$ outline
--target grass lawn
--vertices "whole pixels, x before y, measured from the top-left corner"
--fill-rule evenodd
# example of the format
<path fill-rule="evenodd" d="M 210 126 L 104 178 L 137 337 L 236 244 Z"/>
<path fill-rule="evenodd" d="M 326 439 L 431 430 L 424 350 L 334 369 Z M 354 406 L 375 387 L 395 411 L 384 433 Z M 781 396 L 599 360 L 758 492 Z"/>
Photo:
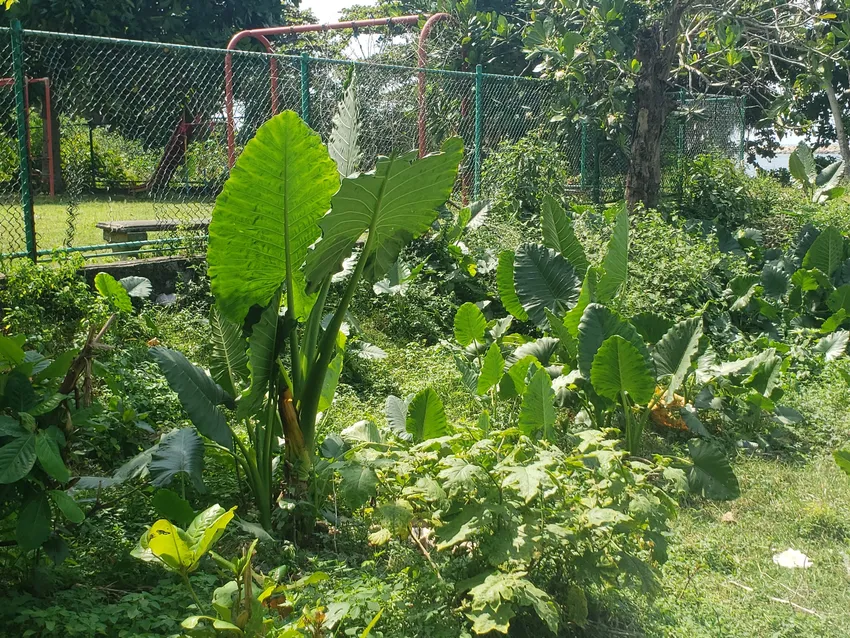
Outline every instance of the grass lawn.
<path fill-rule="evenodd" d="M 669 562 L 664 566 L 664 594 L 653 600 L 618 593 L 610 597 L 606 618 L 591 625 L 590 636 L 706 637 L 846 637 L 850 621 L 850 481 L 828 456 L 797 465 L 778 460 L 740 458 L 735 467 L 743 488 L 741 498 L 730 503 L 705 502 L 683 507 L 674 526 Z M 791 547 L 805 553 L 814 563 L 807 569 L 788 569 L 773 564 L 772 556 Z"/>
<path fill-rule="evenodd" d="M 97 222 L 148 219 L 189 219 L 210 216 L 212 208 L 212 203 L 153 201 L 143 194 L 134 197 L 123 195 L 112 197 L 105 196 L 84 199 L 69 213 L 68 199 L 58 197 L 51 201 L 48 197 L 37 197 L 34 208 L 38 250 L 56 248 L 65 245 L 70 220 L 73 220 L 73 246 L 99 245 L 104 243 L 102 231 L 95 226 Z M 0 239 L 0 253 L 13 252 L 26 249 L 18 243 L 23 239 L 5 234 Z M 148 237 L 167 236 L 163 233 L 151 233 Z"/>

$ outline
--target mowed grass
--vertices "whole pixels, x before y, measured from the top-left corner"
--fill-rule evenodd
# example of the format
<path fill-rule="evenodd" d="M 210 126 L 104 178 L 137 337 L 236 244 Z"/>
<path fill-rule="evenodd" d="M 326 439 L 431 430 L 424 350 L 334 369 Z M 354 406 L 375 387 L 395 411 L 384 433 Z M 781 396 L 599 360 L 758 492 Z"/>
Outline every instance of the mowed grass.
<path fill-rule="evenodd" d="M 112 197 L 85 198 L 70 210 L 68 199 L 60 196 L 52 200 L 47 197 L 37 197 L 34 207 L 38 250 L 52 249 L 64 246 L 68 235 L 69 224 L 73 224 L 72 246 L 100 245 L 105 243 L 102 230 L 95 227 L 98 222 L 150 219 L 189 219 L 210 216 L 212 204 L 197 202 L 171 202 L 153 201 L 142 193 L 135 197 L 123 195 Z M 25 250 L 23 233 L 4 233 L 0 237 L 0 254 Z M 150 233 L 149 238 L 164 236 L 160 233 Z M 4 219 L 4 227 L 8 225 Z"/>
<path fill-rule="evenodd" d="M 840 637 L 850 635 L 850 479 L 839 471 L 829 455 L 803 464 L 790 464 L 777 459 L 739 459 L 735 468 L 742 485 L 742 497 L 730 503 L 703 502 L 682 507 L 674 528 L 669 560 L 663 571 L 664 593 L 655 599 L 645 599 L 623 591 L 607 596 L 603 616 L 589 627 L 588 636 L 624 636 L 732 638 L 769 637 Z M 791 548 L 802 551 L 814 564 L 808 569 L 788 569 L 773 564 L 773 555 Z"/>

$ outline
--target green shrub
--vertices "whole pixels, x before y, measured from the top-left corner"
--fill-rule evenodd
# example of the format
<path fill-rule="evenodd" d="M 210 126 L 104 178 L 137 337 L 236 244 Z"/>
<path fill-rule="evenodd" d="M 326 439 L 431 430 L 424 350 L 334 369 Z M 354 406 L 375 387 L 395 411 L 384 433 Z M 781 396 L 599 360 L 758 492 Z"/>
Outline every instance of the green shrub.
<path fill-rule="evenodd" d="M 85 281 L 77 272 L 82 263 L 81 257 L 74 257 L 50 266 L 35 264 L 28 260 L 22 259 L 15 261 L 9 269 L 5 287 L 0 289 L 0 327 L 7 332 L 25 335 L 27 343 L 37 350 L 48 353 L 65 349 L 71 346 L 80 327 L 80 322 L 90 312 L 100 307 L 101 303 Z"/>
<path fill-rule="evenodd" d="M 561 193 L 570 184 L 578 185 L 580 178 L 580 168 L 577 164 L 578 156 L 573 157 L 564 152 L 559 139 L 549 139 L 547 133 L 537 130 L 514 142 L 502 142 L 485 160 L 482 173 L 482 191 L 491 200 L 496 210 L 504 208 L 513 211 L 523 217 L 539 214 L 545 193 Z"/>
<path fill-rule="evenodd" d="M 711 155 L 701 155 L 685 163 L 682 186 L 681 215 L 689 219 L 711 220 L 730 229 L 739 227 L 749 220 L 763 215 L 768 211 L 768 206 L 751 187 L 751 181 L 745 174 L 738 164 L 728 159 Z"/>

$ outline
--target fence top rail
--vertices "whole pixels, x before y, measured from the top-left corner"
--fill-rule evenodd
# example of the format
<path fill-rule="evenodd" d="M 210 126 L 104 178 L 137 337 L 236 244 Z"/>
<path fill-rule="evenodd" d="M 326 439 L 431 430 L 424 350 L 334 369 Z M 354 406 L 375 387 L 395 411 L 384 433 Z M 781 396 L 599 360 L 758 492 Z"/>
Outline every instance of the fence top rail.
<path fill-rule="evenodd" d="M 138 40 L 40 30 L 24 29 L 22 32 L 23 36 L 34 36 L 76 41 L 160 49 L 172 49 L 181 51 L 208 54 L 245 56 L 289 61 L 296 65 L 302 61 L 302 55 L 239 50 L 229 50 L 221 48 L 142 40 Z M 306 56 L 306 61 L 335 65 L 414 73 L 424 73 L 429 75 L 463 77 L 471 79 L 477 76 L 475 72 L 409 66 L 380 63 L 361 60 L 347 60 Z M 550 80 L 536 77 L 504 75 L 482 72 L 481 77 L 490 80 L 520 82 L 551 83 Z M 0 33 L 7 33 L 12 30 L 8 27 L 0 27 Z"/>

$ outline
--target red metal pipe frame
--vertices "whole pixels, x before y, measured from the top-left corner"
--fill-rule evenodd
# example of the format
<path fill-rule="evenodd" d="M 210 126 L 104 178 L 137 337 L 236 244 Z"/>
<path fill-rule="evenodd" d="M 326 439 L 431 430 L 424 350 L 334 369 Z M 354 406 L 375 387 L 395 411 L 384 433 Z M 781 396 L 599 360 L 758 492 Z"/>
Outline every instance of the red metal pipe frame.
<path fill-rule="evenodd" d="M 52 134 L 52 110 L 49 78 L 44 77 L 40 78 L 25 78 L 25 105 L 27 116 L 27 145 L 31 152 L 31 143 L 29 121 L 29 84 L 40 83 L 44 83 L 45 99 L 45 116 L 46 120 L 45 124 L 48 162 L 49 186 L 49 192 L 51 197 L 55 197 L 55 173 L 53 153 Z M 14 78 L 0 78 L 0 87 L 14 86 Z"/>
<path fill-rule="evenodd" d="M 228 52 L 225 57 L 225 86 L 228 157 L 229 166 L 232 168 L 236 161 L 234 117 L 232 52 L 241 40 L 248 37 L 254 38 L 262 43 L 268 53 L 275 53 L 267 36 L 284 35 L 293 35 L 302 33 L 348 29 L 356 29 L 395 24 L 417 24 L 420 18 L 418 14 L 398 17 L 319 24 L 271 27 L 245 30 L 238 32 L 232 37 L 227 46 Z M 419 153 L 422 157 L 426 151 L 426 74 L 420 70 L 418 85 L 418 127 Z M 419 67 L 424 69 L 427 64 L 427 54 L 425 43 L 435 23 L 450 17 L 448 13 L 437 13 L 429 17 L 420 33 L 417 50 Z M 277 114 L 277 69 L 275 57 L 270 60 L 272 114 Z"/>

